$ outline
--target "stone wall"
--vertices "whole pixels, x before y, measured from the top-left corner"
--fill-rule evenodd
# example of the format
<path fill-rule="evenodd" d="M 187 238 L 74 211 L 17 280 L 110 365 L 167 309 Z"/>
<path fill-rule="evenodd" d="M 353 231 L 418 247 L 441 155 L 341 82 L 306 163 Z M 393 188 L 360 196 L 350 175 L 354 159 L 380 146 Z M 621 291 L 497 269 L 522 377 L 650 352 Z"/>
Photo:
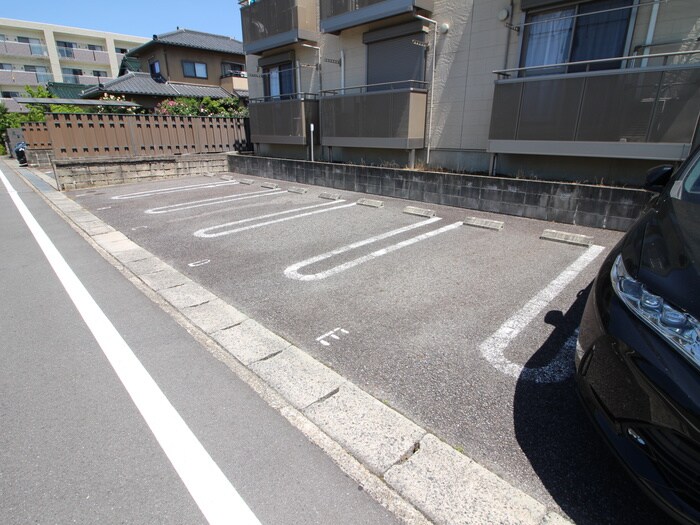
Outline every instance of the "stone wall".
<path fill-rule="evenodd" d="M 130 158 L 58 160 L 54 161 L 54 167 L 57 181 L 61 190 L 74 189 L 179 177 L 221 173 L 228 171 L 227 154 L 204 154 L 173 156 Z"/>
<path fill-rule="evenodd" d="M 603 186 L 435 172 L 423 172 L 401 169 L 290 160 L 228 154 L 228 171 L 344 190 L 497 213 L 621 231 L 626 231 L 639 215 L 652 194 L 644 190 Z"/>

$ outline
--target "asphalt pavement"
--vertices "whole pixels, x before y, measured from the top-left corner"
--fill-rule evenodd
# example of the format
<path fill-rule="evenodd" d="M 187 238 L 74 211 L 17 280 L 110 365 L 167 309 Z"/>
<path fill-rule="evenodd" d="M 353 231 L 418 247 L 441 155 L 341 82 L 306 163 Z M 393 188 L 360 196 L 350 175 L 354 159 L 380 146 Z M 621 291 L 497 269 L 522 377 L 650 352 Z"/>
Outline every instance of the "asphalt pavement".
<path fill-rule="evenodd" d="M 590 285 L 605 254 L 621 237 L 620 233 L 430 205 L 435 217 L 404 213 L 406 206 L 429 206 L 395 199 L 382 199 L 382 207 L 363 206 L 357 201 L 371 196 L 346 192 L 334 195 L 325 188 L 284 184 L 278 181 L 232 175 L 235 181 L 202 177 L 70 192 L 69 196 L 134 241 L 235 307 L 513 485 L 579 523 L 654 523 L 663 518 L 640 494 L 604 448 L 578 405 L 573 386 L 573 353 L 577 324 Z M 542 240 L 540 235 L 548 227 L 593 238 L 593 248 Z M 467 215 L 504 222 L 502 231 L 462 225 Z M 504 340 L 498 333 L 511 322 L 517 329 Z"/>
<path fill-rule="evenodd" d="M 229 485 L 261 523 L 398 523 L 397 518 L 368 495 L 362 485 L 342 471 L 332 460 L 236 374 L 201 338 L 190 332 L 104 258 L 42 200 L 7 164 L 0 165 L 10 187 L 0 184 L 0 219 L 3 250 L 0 313 L 0 419 L 3 425 L 0 434 L 0 522 L 6 524 L 55 523 L 213 523 L 219 501 L 195 500 L 198 484 L 218 495 L 216 484 Z M 166 420 L 161 404 L 154 420 L 142 402 L 149 377 L 185 424 L 178 433 L 160 431 Z M 67 264 L 58 277 L 10 197 L 19 198 Z M 93 310 L 81 316 L 70 292 L 81 283 L 116 331 L 106 342 L 98 341 L 105 327 L 90 331 L 97 315 Z M 185 446 L 184 467 L 171 456 L 190 431 L 222 478 L 207 474 L 193 480 L 189 467 L 199 469 L 208 464 L 193 447 Z M 123 367 L 129 351 L 147 372 L 128 390 L 130 370 Z M 125 344 L 114 361 L 104 346 L 114 345 L 121 336 Z M 66 279 L 68 268 L 77 276 L 76 283 Z"/>

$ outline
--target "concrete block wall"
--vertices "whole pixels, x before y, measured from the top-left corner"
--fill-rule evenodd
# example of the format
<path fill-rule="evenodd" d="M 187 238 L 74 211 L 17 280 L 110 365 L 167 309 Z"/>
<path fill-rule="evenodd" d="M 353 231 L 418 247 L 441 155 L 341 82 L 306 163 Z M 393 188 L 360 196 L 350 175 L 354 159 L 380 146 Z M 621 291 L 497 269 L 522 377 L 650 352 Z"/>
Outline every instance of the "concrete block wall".
<path fill-rule="evenodd" d="M 168 156 L 160 157 L 58 160 L 54 162 L 55 175 L 61 190 L 67 190 L 169 178 L 222 173 L 228 170 L 227 154 L 213 154 L 203 155 Z"/>
<path fill-rule="evenodd" d="M 490 177 L 437 172 L 423 172 L 401 169 L 302 161 L 228 154 L 228 171 L 240 174 L 274 178 L 291 182 L 317 185 L 342 190 L 351 191 L 503 214 L 622 231 L 626 231 L 640 214 L 650 197 L 650 193 L 643 190 L 579 184 Z"/>

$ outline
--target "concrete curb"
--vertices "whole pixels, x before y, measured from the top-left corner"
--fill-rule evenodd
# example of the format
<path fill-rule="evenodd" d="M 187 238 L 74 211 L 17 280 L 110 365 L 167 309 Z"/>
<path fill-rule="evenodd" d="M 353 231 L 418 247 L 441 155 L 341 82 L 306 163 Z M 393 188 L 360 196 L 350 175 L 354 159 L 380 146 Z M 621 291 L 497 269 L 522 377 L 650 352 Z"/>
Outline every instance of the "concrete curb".
<path fill-rule="evenodd" d="M 557 513 L 547 511 L 544 505 L 487 470 L 391 408 L 368 394 L 301 350 L 264 327 L 148 252 L 59 192 L 35 187 L 32 180 L 22 177 L 94 246 L 101 248 L 114 263 L 164 301 L 205 336 L 208 345 L 217 345 L 238 361 L 231 368 L 298 429 L 330 455 L 339 466 L 377 500 L 406 523 L 467 524 L 511 523 L 540 525 L 570 523 Z M 269 388 L 277 394 L 264 393 Z"/>

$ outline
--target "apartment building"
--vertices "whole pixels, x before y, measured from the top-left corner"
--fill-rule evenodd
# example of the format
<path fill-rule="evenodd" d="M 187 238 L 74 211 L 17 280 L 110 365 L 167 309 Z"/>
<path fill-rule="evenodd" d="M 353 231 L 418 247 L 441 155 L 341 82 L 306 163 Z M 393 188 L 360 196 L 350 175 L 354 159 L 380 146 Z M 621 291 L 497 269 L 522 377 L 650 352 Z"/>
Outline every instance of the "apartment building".
<path fill-rule="evenodd" d="M 657 163 L 681 161 L 698 141 L 698 121 L 700 113 L 700 3 L 696 0 L 258 0 L 241 6 L 243 41 L 249 77 L 252 140 L 259 155 L 308 159 L 312 133 L 317 160 L 424 165 L 458 171 L 506 174 L 516 176 L 638 184 L 645 169 Z"/>
<path fill-rule="evenodd" d="M 147 42 L 147 38 L 41 23 L 0 18 L 0 95 L 4 98 L 24 95 L 25 87 L 41 85 L 50 82 L 60 82 L 84 85 L 93 85 L 118 76 L 121 60 L 128 50 Z"/>

